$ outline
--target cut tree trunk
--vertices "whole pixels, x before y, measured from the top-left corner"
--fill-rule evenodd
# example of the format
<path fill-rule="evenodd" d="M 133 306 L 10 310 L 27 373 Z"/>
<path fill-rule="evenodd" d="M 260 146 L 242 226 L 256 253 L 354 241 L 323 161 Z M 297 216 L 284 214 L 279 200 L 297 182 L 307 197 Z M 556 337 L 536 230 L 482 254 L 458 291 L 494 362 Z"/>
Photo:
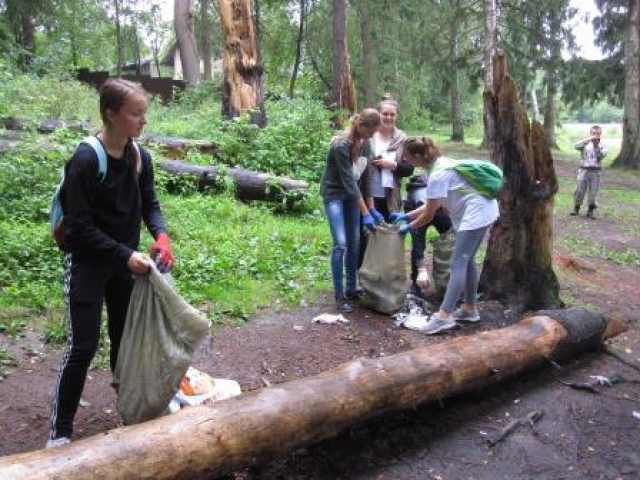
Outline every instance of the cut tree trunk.
<path fill-rule="evenodd" d="M 208 154 L 215 154 L 217 151 L 217 145 L 211 141 L 205 140 L 197 140 L 184 138 L 161 136 L 153 134 L 143 134 L 141 140 L 146 144 L 152 144 L 160 149 L 165 157 L 174 158 L 183 158 L 189 150 L 194 149 L 201 153 Z"/>
<path fill-rule="evenodd" d="M 519 102 L 515 84 L 507 72 L 504 55 L 499 55 L 494 58 L 493 90 L 484 92 L 485 120 L 492 160 L 504 170 L 504 186 L 498 197 L 500 209 L 500 219 L 491 227 L 489 240 L 480 280 L 480 287 L 486 299 L 500 301 L 511 309 L 513 318 L 518 318 L 523 311 L 558 307 L 562 305 L 559 295 L 559 284 L 552 265 L 553 204 L 558 185 L 551 154 L 544 130 L 538 121 L 530 125 L 525 111 Z"/>
<path fill-rule="evenodd" d="M 259 112 L 263 110 L 262 80 L 263 74 L 263 68 L 259 60 L 259 55 L 252 15 L 250 0 L 218 0 L 218 9 L 224 42 L 223 49 L 223 78 L 222 115 L 230 120 L 246 112 Z M 253 117 L 254 123 L 264 125 L 266 118 Z"/>
<path fill-rule="evenodd" d="M 167 479 L 211 478 L 286 454 L 296 449 L 337 435 L 349 427 L 384 413 L 442 399 L 451 395 L 494 384 L 518 373 L 565 358 L 578 352 L 600 346 L 608 322 L 602 315 L 579 309 L 540 312 L 510 327 L 456 338 L 431 346 L 377 359 L 358 359 L 318 375 L 254 391 L 215 404 L 184 409 L 178 413 L 141 424 L 117 429 L 60 447 L 0 458 L 0 478 L 39 479 L 77 479 L 81 478 L 124 479 L 132 478 Z"/>
<path fill-rule="evenodd" d="M 244 201 L 258 200 L 262 201 L 279 202 L 289 201 L 298 202 L 307 197 L 308 184 L 303 181 L 256 172 L 239 168 L 195 165 L 179 160 L 168 160 L 159 162 L 159 166 L 168 173 L 176 175 L 192 175 L 197 179 L 199 188 L 223 186 L 225 176 L 231 177 L 235 184 L 237 198 Z"/>

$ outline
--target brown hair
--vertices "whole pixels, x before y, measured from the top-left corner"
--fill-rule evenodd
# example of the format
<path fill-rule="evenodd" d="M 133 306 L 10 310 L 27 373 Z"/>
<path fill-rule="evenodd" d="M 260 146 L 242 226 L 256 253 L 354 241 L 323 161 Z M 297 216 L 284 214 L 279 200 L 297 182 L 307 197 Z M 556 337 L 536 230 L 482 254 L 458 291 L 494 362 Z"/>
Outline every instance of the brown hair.
<path fill-rule="evenodd" d="M 414 136 L 406 138 L 403 143 L 403 147 L 405 151 L 412 155 L 418 155 L 429 165 L 434 162 L 437 158 L 441 156 L 441 152 L 434 142 L 432 138 L 423 136 L 419 137 Z"/>
<path fill-rule="evenodd" d="M 134 93 L 140 93 L 146 96 L 147 94 L 143 87 L 139 84 L 131 81 L 120 78 L 108 78 L 103 84 L 100 89 L 100 112 L 104 125 L 108 125 L 109 121 L 107 115 L 107 109 L 117 113 L 124 104 L 129 96 Z"/>
<path fill-rule="evenodd" d="M 333 139 L 346 139 L 351 142 L 350 157 L 352 162 L 356 160 L 356 153 L 359 149 L 363 140 L 358 131 L 358 127 L 379 127 L 381 123 L 381 118 L 379 113 L 376 109 L 370 108 L 366 108 L 352 117 L 350 125 L 340 134 Z"/>
<path fill-rule="evenodd" d="M 380 111 L 387 105 L 391 106 L 398 110 L 398 103 L 393 97 L 390 93 L 384 93 L 380 101 L 377 105 L 376 107 L 378 111 Z"/>

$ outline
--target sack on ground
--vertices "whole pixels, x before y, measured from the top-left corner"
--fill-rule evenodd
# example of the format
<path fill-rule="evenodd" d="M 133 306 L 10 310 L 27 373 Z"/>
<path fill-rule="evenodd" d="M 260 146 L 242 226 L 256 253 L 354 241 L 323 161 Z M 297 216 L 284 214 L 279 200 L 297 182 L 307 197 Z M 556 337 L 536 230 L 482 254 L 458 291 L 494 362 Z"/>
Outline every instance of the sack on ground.
<path fill-rule="evenodd" d="M 188 304 L 173 288 L 169 274 L 161 274 L 151 261 L 151 267 L 148 274 L 135 277 L 135 281 L 115 370 L 113 384 L 117 392 L 116 406 L 125 424 L 135 424 L 163 415 L 177 391 L 192 362 L 193 353 L 208 333 L 210 323 L 204 314 Z"/>
<path fill-rule="evenodd" d="M 395 312 L 404 306 L 407 288 L 407 278 L 404 254 L 404 237 L 397 232 L 397 227 L 381 226 L 369 235 L 367 247 L 359 273 L 360 282 L 365 291 L 361 301 L 362 305 L 384 314 L 389 314 Z"/>

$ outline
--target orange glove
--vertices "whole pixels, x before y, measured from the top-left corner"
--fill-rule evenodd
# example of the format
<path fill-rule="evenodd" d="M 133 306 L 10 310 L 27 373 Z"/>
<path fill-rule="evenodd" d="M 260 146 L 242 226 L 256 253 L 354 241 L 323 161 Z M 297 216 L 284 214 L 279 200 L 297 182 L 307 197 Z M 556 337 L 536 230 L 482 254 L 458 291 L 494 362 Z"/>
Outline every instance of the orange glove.
<path fill-rule="evenodd" d="M 161 273 L 166 273 L 172 268 L 174 261 L 173 253 L 172 253 L 169 236 L 163 232 L 158 234 L 154 242 L 150 248 L 151 257 L 152 257 Z"/>

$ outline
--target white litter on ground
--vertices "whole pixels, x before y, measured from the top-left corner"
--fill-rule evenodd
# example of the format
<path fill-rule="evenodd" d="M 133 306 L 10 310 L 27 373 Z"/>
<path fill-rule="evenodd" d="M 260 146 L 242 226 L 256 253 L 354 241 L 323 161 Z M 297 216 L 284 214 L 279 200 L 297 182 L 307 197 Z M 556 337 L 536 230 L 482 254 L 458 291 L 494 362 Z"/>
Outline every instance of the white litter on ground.
<path fill-rule="evenodd" d="M 334 314 L 324 313 L 312 318 L 312 322 L 316 323 L 335 324 L 350 324 L 349 320 L 345 318 L 342 314 Z"/>
<path fill-rule="evenodd" d="M 399 312 L 392 316 L 395 320 L 394 325 L 398 327 L 402 326 L 409 329 L 419 331 L 424 331 L 426 325 L 429 319 L 430 315 L 427 305 L 419 299 L 410 294 L 407 296 L 408 306 L 408 312 Z"/>

